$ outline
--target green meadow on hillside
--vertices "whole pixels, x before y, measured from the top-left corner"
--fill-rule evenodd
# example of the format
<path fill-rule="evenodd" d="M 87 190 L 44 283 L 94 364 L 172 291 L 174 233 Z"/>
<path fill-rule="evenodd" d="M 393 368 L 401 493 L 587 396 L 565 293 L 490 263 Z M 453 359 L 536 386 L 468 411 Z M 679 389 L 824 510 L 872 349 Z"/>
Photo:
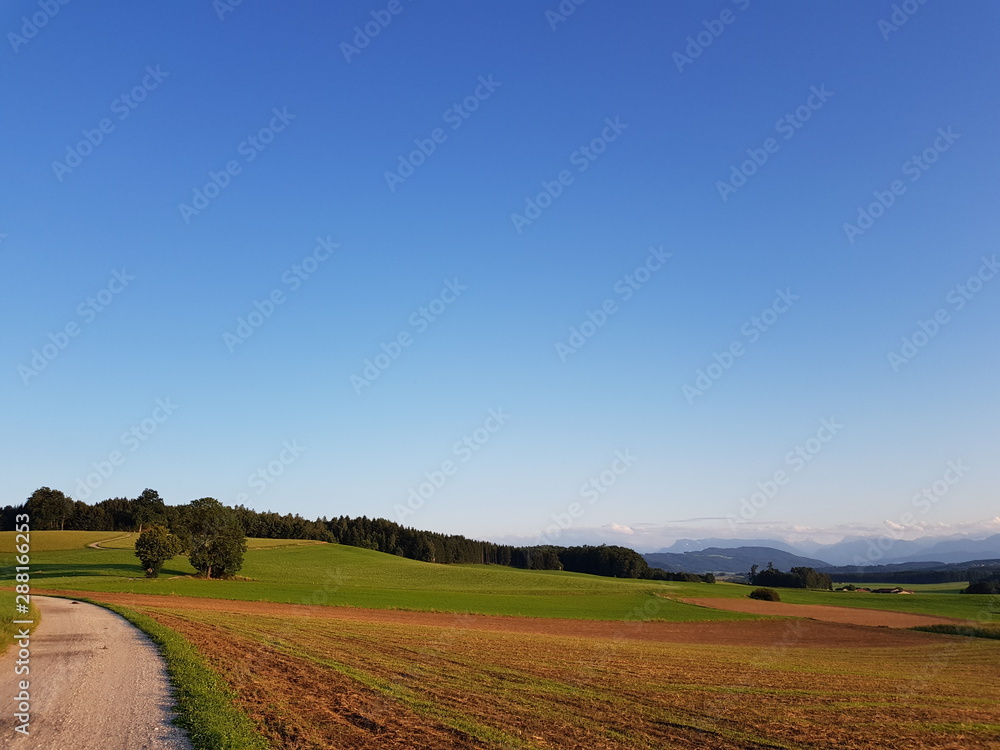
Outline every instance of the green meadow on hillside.
<path fill-rule="evenodd" d="M 615 579 L 555 571 L 530 571 L 499 566 L 430 564 L 354 547 L 297 540 L 251 539 L 240 581 L 203 580 L 191 577 L 194 572 L 183 556 L 168 562 L 160 579 L 145 579 L 131 550 L 137 535 L 108 532 L 44 531 L 32 533 L 32 588 L 206 597 L 291 603 L 584 619 L 738 620 L 749 616 L 698 607 L 671 600 L 707 597 L 743 597 L 749 590 L 747 586 L 725 583 L 712 584 Z M 954 594 L 955 584 L 912 587 L 913 595 L 890 595 L 781 589 L 782 601 L 797 604 L 818 604 L 890 610 L 988 622 L 1000 619 L 1000 603 L 996 597 Z M 1 532 L 0 545 L 4 566 L 9 566 L 14 532 Z M 85 546 L 100 541 L 101 550 Z"/>
<path fill-rule="evenodd" d="M 50 551 L 84 548 L 89 544 L 123 536 L 120 532 L 82 531 L 31 531 L 30 536 L 30 542 L 31 554 Z M 11 531 L 0 532 L 0 553 L 5 555 L 13 553 L 15 542 L 15 532 Z"/>
<path fill-rule="evenodd" d="M 32 531 L 30 535 L 32 552 L 41 552 L 82 549 L 91 544 L 96 544 L 105 549 L 134 549 L 135 542 L 138 537 L 137 533 L 131 533 L 100 531 L 43 531 Z M 314 545 L 318 543 L 311 540 L 293 539 L 262 539 L 248 538 L 249 549 L 263 549 L 280 547 Z M 15 540 L 15 531 L 0 532 L 0 554 L 13 553 Z"/>
<path fill-rule="evenodd" d="M 300 540 L 263 540 L 264 548 L 248 550 L 239 580 L 223 581 L 192 578 L 193 570 L 182 556 L 167 562 L 159 579 L 145 579 L 130 548 L 87 548 L 85 544 L 116 536 L 89 532 L 36 532 L 32 537 L 32 585 L 35 590 L 46 589 L 188 596 L 293 603 L 583 619 L 739 620 L 752 618 L 670 601 L 656 594 L 665 592 L 663 584 L 647 581 L 608 578 L 554 571 L 531 571 L 487 565 L 444 565 L 425 563 L 354 547 L 331 544 L 302 544 Z M 3 535 L 0 542 L 9 551 L 8 539 Z M 695 588 L 711 584 L 690 584 Z"/>

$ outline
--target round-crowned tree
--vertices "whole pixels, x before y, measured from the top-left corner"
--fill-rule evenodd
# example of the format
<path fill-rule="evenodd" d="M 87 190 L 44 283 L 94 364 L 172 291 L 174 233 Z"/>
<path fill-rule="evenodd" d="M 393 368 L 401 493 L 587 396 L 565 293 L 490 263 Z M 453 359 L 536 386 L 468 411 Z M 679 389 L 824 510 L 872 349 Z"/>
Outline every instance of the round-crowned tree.
<path fill-rule="evenodd" d="M 154 578 L 158 576 L 165 562 L 183 551 L 183 546 L 178 538 L 171 534 L 163 525 L 154 525 L 146 528 L 139 536 L 135 544 L 135 553 L 146 572 L 146 576 Z"/>
<path fill-rule="evenodd" d="M 36 489 L 26 501 L 27 511 L 32 519 L 33 528 L 42 529 L 61 530 L 65 528 L 65 521 L 71 516 L 74 506 L 73 500 L 60 491 L 51 489 L 47 486 Z"/>
<path fill-rule="evenodd" d="M 190 503 L 185 510 L 183 526 L 183 539 L 191 564 L 199 574 L 207 578 L 228 578 L 234 576 L 242 566 L 246 547 L 246 539 L 243 527 L 234 511 L 213 498 L 201 498 Z"/>

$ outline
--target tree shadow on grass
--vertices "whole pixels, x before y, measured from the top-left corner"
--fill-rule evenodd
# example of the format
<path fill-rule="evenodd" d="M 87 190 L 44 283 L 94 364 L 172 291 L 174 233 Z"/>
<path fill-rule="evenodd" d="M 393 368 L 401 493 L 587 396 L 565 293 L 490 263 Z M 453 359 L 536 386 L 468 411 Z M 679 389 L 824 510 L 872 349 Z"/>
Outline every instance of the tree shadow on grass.
<path fill-rule="evenodd" d="M 47 564 L 37 564 L 32 566 L 31 577 L 34 581 L 57 578 L 96 577 L 109 578 L 113 577 L 124 578 L 145 578 L 145 572 L 136 561 L 135 566 L 127 566 L 120 563 L 68 564 L 53 563 Z M 170 567 L 165 567 L 160 573 L 160 577 L 192 575 L 194 571 Z"/>

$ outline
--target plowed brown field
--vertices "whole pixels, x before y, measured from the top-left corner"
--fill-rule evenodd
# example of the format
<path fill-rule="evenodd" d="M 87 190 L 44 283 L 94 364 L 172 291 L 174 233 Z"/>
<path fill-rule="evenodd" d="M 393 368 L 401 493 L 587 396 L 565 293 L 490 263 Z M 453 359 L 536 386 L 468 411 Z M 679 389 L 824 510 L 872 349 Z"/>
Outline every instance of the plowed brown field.
<path fill-rule="evenodd" d="M 892 629 L 794 619 L 707 623 L 660 623 L 584 622 L 357 609 L 94 593 L 93 598 L 134 607 L 185 636 L 238 693 L 240 707 L 253 717 L 276 748 L 481 748 L 495 750 L 558 748 L 615 749 L 708 748 L 1000 748 L 1000 642 Z"/>
<path fill-rule="evenodd" d="M 780 619 L 764 619 L 739 623 L 713 622 L 602 621 L 474 615 L 307 605 L 171 596 L 143 595 L 95 592 L 85 594 L 92 600 L 133 607 L 149 607 L 262 616 L 305 616 L 338 621 L 423 626 L 452 627 L 458 620 L 464 629 L 536 635 L 551 635 L 619 640 L 750 646 L 781 639 L 789 627 L 788 622 Z M 831 647 L 897 647 L 940 643 L 938 636 L 914 631 L 885 631 L 870 627 L 836 627 L 820 620 L 804 622 L 796 626 L 800 635 L 792 647 L 822 646 Z M 898 612 L 849 610 L 870 616 L 865 625 L 886 625 Z M 911 625 L 962 622 L 946 618 L 903 615 L 929 620 Z M 81 596 L 80 592 L 38 589 L 38 593 L 62 596 Z M 702 605 L 707 602 L 744 601 L 727 599 L 692 599 L 690 603 Z M 745 601 L 772 606 L 776 603 Z M 784 613 L 771 611 L 765 614 L 779 615 Z M 848 617 L 842 624 L 851 624 Z"/>
<path fill-rule="evenodd" d="M 937 616 L 880 610 L 823 605 L 798 604 L 764 601 L 747 598 L 699 598 L 679 600 L 687 603 L 722 610 L 752 614 L 806 618 L 829 622 L 877 627 L 904 628 L 938 624 L 964 624 L 961 620 Z"/>

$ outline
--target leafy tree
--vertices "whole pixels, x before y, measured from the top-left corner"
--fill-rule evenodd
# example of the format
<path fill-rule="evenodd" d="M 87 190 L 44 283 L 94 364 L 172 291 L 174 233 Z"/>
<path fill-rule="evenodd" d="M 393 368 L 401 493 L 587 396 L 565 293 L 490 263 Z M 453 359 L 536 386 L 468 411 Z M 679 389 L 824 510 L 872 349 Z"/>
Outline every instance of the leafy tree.
<path fill-rule="evenodd" d="M 190 503 L 184 516 L 184 527 L 181 533 L 192 566 L 203 576 L 209 578 L 230 578 L 241 568 L 247 545 L 244 530 L 235 512 L 213 498 L 201 498 Z"/>
<path fill-rule="evenodd" d="M 797 577 L 802 583 L 805 588 L 816 589 L 832 590 L 832 581 L 831 576 L 825 573 L 820 573 L 810 567 L 791 567 L 791 574 Z"/>
<path fill-rule="evenodd" d="M 154 578 L 158 576 L 163 566 L 166 561 L 183 552 L 183 546 L 179 539 L 173 535 L 162 525 L 152 525 L 140 534 L 135 544 L 135 556 L 138 557 L 148 577 Z"/>
<path fill-rule="evenodd" d="M 164 524 L 167 520 L 167 516 L 164 502 L 159 495 L 157 491 L 146 488 L 132 503 L 132 509 L 135 521 L 139 525 L 138 532 L 142 533 L 144 525 L 153 524 Z"/>
<path fill-rule="evenodd" d="M 36 529 L 56 529 L 63 530 L 66 521 L 73 511 L 74 507 L 73 501 L 62 492 L 45 486 L 34 491 L 27 501 L 26 506 L 32 520 L 32 527 Z"/>
<path fill-rule="evenodd" d="M 822 589 L 832 589 L 832 580 L 828 574 L 818 572 L 810 567 L 793 567 L 790 572 L 786 573 L 774 568 L 773 564 L 768 563 L 767 569 L 755 573 L 752 569 L 752 574 L 748 582 L 752 585 L 771 587 Z"/>
<path fill-rule="evenodd" d="M 960 593 L 969 594 L 982 594 L 995 595 L 1000 594 L 1000 574 L 994 574 L 975 581 L 970 582 L 969 586 Z"/>

